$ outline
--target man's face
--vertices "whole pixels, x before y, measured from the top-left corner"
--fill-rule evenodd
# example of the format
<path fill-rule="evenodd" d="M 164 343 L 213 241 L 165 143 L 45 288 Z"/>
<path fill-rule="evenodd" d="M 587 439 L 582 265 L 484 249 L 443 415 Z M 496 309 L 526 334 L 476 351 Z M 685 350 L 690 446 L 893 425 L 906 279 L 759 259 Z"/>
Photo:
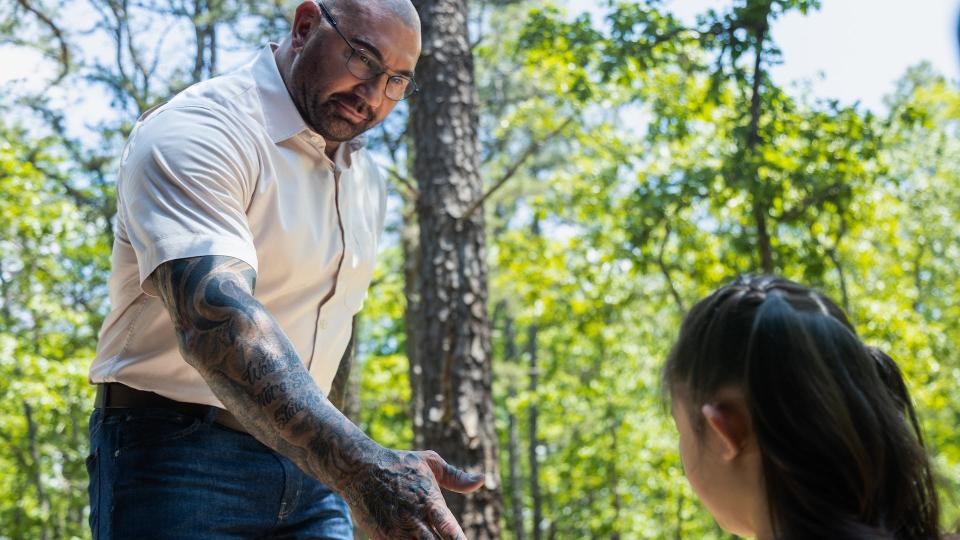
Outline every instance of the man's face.
<path fill-rule="evenodd" d="M 348 13 L 332 11 L 340 30 L 356 49 L 362 49 L 386 68 L 389 72 L 368 80 L 360 80 L 348 71 L 347 62 L 352 52 L 350 46 L 339 36 L 314 3 L 301 4 L 294 25 L 294 49 L 297 54 L 292 65 L 290 87 L 292 97 L 306 123 L 315 131 L 329 141 L 344 142 L 352 139 L 379 123 L 391 112 L 397 103 L 384 95 L 387 76 L 394 74 L 408 75 L 413 72 L 420 52 L 420 37 L 418 32 L 404 23 L 401 18 L 387 10 L 379 10 L 360 2 Z M 308 35 L 300 47 L 295 41 L 303 18 L 312 20 Z"/>

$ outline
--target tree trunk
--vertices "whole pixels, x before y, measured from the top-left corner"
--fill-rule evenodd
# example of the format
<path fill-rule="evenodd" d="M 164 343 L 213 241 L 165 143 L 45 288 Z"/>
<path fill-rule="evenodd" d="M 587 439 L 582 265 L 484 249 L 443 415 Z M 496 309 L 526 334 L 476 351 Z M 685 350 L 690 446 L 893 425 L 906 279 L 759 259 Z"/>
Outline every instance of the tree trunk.
<path fill-rule="evenodd" d="M 755 183 L 753 207 L 754 220 L 757 231 L 758 248 L 762 272 L 768 275 L 774 273 L 774 265 L 771 240 L 767 218 L 769 214 L 770 203 L 766 191 L 760 180 L 756 163 L 757 155 L 757 148 L 761 141 L 759 130 L 759 124 L 761 113 L 761 84 L 765 75 L 762 68 L 763 54 L 763 49 L 768 30 L 768 12 L 757 29 L 750 110 L 750 121 L 747 134 L 746 153 L 750 158 L 752 179 Z"/>
<path fill-rule="evenodd" d="M 487 475 L 485 487 L 467 496 L 445 493 L 447 503 L 470 539 L 482 540 L 500 538 L 499 521 L 501 512 L 499 462 L 491 389 L 492 377 L 488 312 L 484 217 L 482 209 L 462 219 L 469 206 L 483 195 L 480 176 L 477 103 L 472 54 L 467 31 L 468 11 L 466 0 L 420 0 L 414 2 L 422 19 L 423 49 L 417 72 L 422 94 L 411 103 L 411 131 L 413 142 L 413 173 L 418 182 L 420 195 L 417 202 L 420 245 L 418 346 L 416 352 L 421 370 L 423 408 L 420 415 L 423 446 L 437 451 L 451 463 Z"/>
<path fill-rule="evenodd" d="M 677 498 L 676 515 L 676 529 L 675 540 L 682 540 L 683 522 L 683 508 L 684 498 L 682 493 L 679 493 Z"/>
<path fill-rule="evenodd" d="M 404 256 L 404 294 L 406 301 L 405 314 L 406 351 L 408 358 L 408 375 L 411 388 L 411 417 L 413 425 L 413 447 L 422 448 L 426 445 L 423 440 L 424 402 L 421 357 L 418 353 L 421 318 L 419 310 L 420 303 L 419 282 L 420 269 L 419 230 L 414 216 L 415 210 L 411 201 L 406 201 L 404 211 L 405 221 L 401 235 L 401 240 Z"/>
<path fill-rule="evenodd" d="M 532 540 L 541 540 L 542 523 L 543 519 L 542 512 L 543 505 L 539 482 L 539 464 L 537 450 L 539 445 L 538 434 L 538 416 L 537 397 L 539 375 L 537 342 L 538 328 L 535 324 L 528 328 L 529 386 L 529 391 L 531 402 L 529 406 L 528 443 L 529 448 L 530 484 L 533 512 Z"/>
<path fill-rule="evenodd" d="M 521 485 L 520 468 L 519 428 L 516 416 L 511 411 L 508 415 L 508 461 L 509 467 L 508 478 L 510 489 L 512 528 L 515 540 L 525 540 L 525 533 L 522 504 L 523 496 L 523 490 Z M 512 316 L 506 315 L 504 319 L 504 335 L 505 349 L 504 360 L 512 364 L 517 361 L 516 340 Z M 513 399 L 516 395 L 516 388 L 511 379 L 508 389 L 508 396 Z"/>
<path fill-rule="evenodd" d="M 349 354 L 344 357 L 343 361 L 350 363 L 347 380 L 345 384 L 343 399 L 343 407 L 342 411 L 345 416 L 356 424 L 360 423 L 361 408 L 360 395 L 360 382 L 361 374 L 359 369 L 357 369 L 357 350 L 356 346 L 357 338 L 360 332 L 360 327 L 362 320 L 361 315 L 354 315 L 353 322 L 353 331 L 351 337 L 349 349 Z"/>
<path fill-rule="evenodd" d="M 192 82 L 196 82 L 200 81 L 203 75 L 204 60 L 206 55 L 206 39 L 204 26 L 197 22 L 204 10 L 201 0 L 194 0 L 193 9 L 195 48 L 194 68 L 192 74 Z"/>
<path fill-rule="evenodd" d="M 37 431 L 37 426 L 33 419 L 32 408 L 25 400 L 22 404 L 28 429 L 28 440 L 33 469 L 33 473 L 38 506 L 39 506 L 45 519 L 49 517 L 49 501 L 46 495 L 42 475 L 42 465 L 38 448 Z M 48 529 L 46 525 L 41 526 L 41 532 L 40 539 L 45 540 L 49 537 Z"/>
<path fill-rule="evenodd" d="M 613 495 L 612 500 L 613 512 L 613 530 L 611 534 L 611 540 L 621 540 L 621 533 L 617 530 L 621 521 L 620 517 L 623 507 L 623 502 L 619 491 L 620 475 L 618 468 L 619 447 L 618 442 L 620 422 L 615 415 L 614 405 L 611 400 L 608 404 L 607 416 L 610 420 L 609 432 L 611 439 L 611 444 L 610 449 L 612 458 L 609 462 L 608 477 L 608 483 Z"/>
<path fill-rule="evenodd" d="M 355 356 L 355 347 L 358 328 L 359 315 L 355 315 L 352 320 L 351 336 L 346 349 L 342 357 L 327 397 L 330 402 L 346 416 L 352 421 L 357 422 L 357 415 L 351 416 L 347 409 L 350 380 L 357 376 L 353 371 L 353 367 Z M 358 408 L 356 412 L 360 412 Z"/>

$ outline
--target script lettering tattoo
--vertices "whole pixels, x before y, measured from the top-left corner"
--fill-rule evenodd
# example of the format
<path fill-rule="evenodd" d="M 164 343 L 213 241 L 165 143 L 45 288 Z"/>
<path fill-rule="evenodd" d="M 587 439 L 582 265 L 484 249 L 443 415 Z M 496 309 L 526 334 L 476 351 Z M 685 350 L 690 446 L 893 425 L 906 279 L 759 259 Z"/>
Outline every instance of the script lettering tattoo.
<path fill-rule="evenodd" d="M 332 488 L 347 500 L 359 525 L 375 539 L 405 537 L 428 538 L 466 538 L 444 504 L 437 481 L 458 490 L 475 489 L 479 478 L 471 478 L 446 464 L 434 453 L 393 451 L 378 445 L 345 417 L 322 394 L 273 316 L 254 297 L 255 273 L 246 263 L 229 257 L 207 256 L 170 261 L 159 266 L 150 277 L 160 294 L 174 324 L 183 358 L 200 373 L 218 398 L 258 440 L 293 460 L 301 469 Z"/>
<path fill-rule="evenodd" d="M 286 383 L 280 383 L 278 384 L 269 384 L 260 392 L 256 394 L 256 401 L 258 405 L 263 406 L 274 402 L 278 397 L 286 392 Z"/>
<path fill-rule="evenodd" d="M 248 364 L 246 371 L 243 374 L 242 381 L 253 384 L 258 382 L 266 376 L 276 372 L 279 368 L 277 364 Z"/>
<path fill-rule="evenodd" d="M 277 423 L 281 426 L 285 426 L 301 411 L 305 409 L 307 405 L 306 402 L 297 400 L 296 399 L 287 402 L 284 408 L 276 411 L 275 416 Z"/>

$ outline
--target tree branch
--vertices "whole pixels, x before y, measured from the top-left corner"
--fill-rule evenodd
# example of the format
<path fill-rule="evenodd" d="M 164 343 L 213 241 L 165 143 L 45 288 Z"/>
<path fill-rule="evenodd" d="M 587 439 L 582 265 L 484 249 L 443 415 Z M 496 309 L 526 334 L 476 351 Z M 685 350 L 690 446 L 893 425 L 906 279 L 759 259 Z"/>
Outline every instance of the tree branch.
<path fill-rule="evenodd" d="M 829 186 L 818 192 L 809 195 L 795 207 L 785 211 L 780 214 L 780 221 L 789 221 L 800 218 L 806 210 L 812 206 L 826 201 L 833 197 L 837 196 L 844 187 L 842 183 L 837 183 Z"/>
<path fill-rule="evenodd" d="M 0 430 L 0 440 L 6 441 L 8 443 L 8 447 L 12 450 L 19 450 L 20 446 L 14 438 L 2 430 Z M 12 451 L 11 454 L 13 457 L 25 471 L 30 469 L 30 465 L 24 457 L 21 452 L 16 451 Z"/>
<path fill-rule="evenodd" d="M 460 220 L 467 220 L 475 213 L 478 208 L 512 178 L 519 169 L 532 157 L 536 154 L 544 143 L 558 134 L 564 129 L 576 118 L 572 116 L 568 118 L 556 128 L 541 138 L 531 142 L 520 156 L 491 187 L 481 197 L 477 199 L 471 204 L 460 218 Z"/>
<path fill-rule="evenodd" d="M 686 311 L 684 303 L 672 279 L 669 269 L 666 264 L 664 258 L 665 249 L 672 232 L 672 230 L 668 222 L 665 226 L 665 231 L 663 239 L 660 244 L 658 251 L 657 260 L 658 265 L 668 285 L 674 300 L 681 313 L 685 313 Z"/>
<path fill-rule="evenodd" d="M 402 185 L 405 187 L 409 197 L 414 201 L 418 199 L 420 195 L 419 191 L 410 180 L 398 172 L 395 167 L 388 167 L 388 171 L 390 175 Z"/>
<path fill-rule="evenodd" d="M 399 173 L 397 169 L 398 159 L 397 154 L 401 145 L 402 135 L 398 135 L 397 139 L 392 138 L 385 125 L 381 124 L 380 128 L 382 133 L 383 140 L 391 159 L 392 165 L 387 168 L 390 175 L 406 188 L 408 195 L 407 199 L 411 201 L 415 201 L 419 198 L 420 192 L 410 179 Z"/>
<path fill-rule="evenodd" d="M 483 42 L 485 36 L 483 32 L 483 25 L 485 16 L 487 11 L 488 3 L 487 1 L 482 0 L 479 2 L 480 6 L 477 10 L 477 20 L 475 21 L 477 30 L 477 36 L 469 45 L 469 49 L 472 51 Z"/>
<path fill-rule="evenodd" d="M 64 79 L 69 72 L 70 64 L 70 57 L 69 50 L 62 30 L 47 16 L 38 9 L 32 6 L 28 0 L 17 0 L 19 5 L 35 16 L 45 25 L 50 29 L 59 43 L 61 68 L 60 73 L 53 83 L 54 84 L 58 83 Z"/>

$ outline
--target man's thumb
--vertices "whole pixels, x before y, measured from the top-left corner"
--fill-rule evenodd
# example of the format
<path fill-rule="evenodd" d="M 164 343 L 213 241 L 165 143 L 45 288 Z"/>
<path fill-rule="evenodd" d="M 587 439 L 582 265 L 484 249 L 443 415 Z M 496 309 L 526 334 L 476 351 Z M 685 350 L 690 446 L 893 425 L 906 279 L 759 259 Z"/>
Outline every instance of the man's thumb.
<path fill-rule="evenodd" d="M 468 493 L 476 490 L 484 484 L 485 478 L 484 474 L 468 473 L 450 465 L 435 452 L 431 450 L 422 452 L 421 455 L 428 465 L 433 473 L 439 485 L 446 490 L 462 493 Z"/>

